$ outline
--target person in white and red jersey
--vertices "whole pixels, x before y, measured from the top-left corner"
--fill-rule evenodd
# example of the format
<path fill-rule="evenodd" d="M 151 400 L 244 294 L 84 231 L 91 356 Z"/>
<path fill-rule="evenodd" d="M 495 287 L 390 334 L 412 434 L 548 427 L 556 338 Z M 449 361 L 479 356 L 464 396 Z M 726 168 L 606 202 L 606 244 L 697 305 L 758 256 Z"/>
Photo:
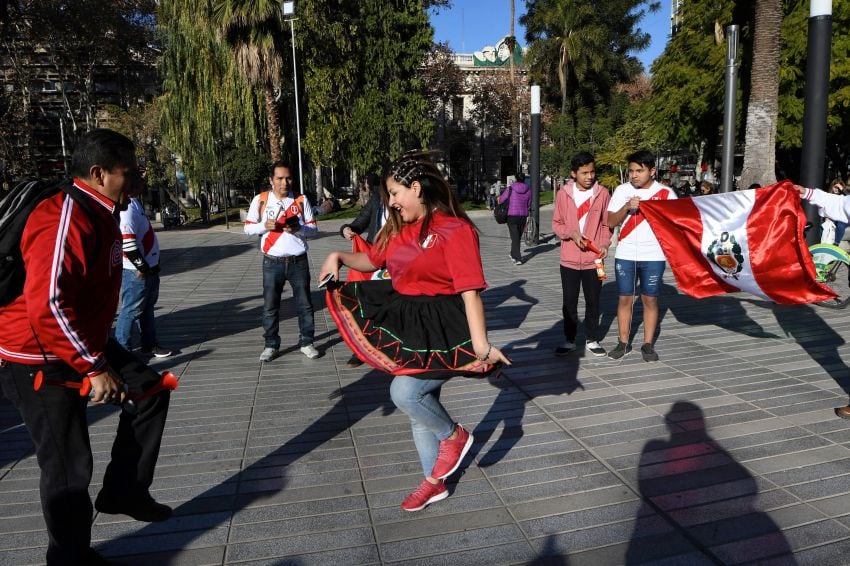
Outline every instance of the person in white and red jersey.
<path fill-rule="evenodd" d="M 112 130 L 98 129 L 83 135 L 74 152 L 71 167 L 74 187 L 90 205 L 89 213 L 62 191 L 38 204 L 27 220 L 20 246 L 27 274 L 22 295 L 0 310 L 0 354 L 5 368 L 0 374 L 3 392 L 17 407 L 30 434 L 41 472 L 40 489 L 42 508 L 49 537 L 46 562 L 50 566 L 106 563 L 91 547 L 92 503 L 88 492 L 93 464 L 86 418 L 87 402 L 106 403 L 125 400 L 126 388 L 110 362 L 131 355 L 108 337 L 117 306 L 122 273 L 121 239 L 116 212 L 127 205 L 132 192 L 141 186 L 133 142 Z M 94 507 L 100 512 L 126 514 L 143 521 L 163 521 L 172 515 L 170 507 L 155 502 L 149 493 L 167 414 L 169 395 L 165 391 L 139 403 L 137 415 L 122 411 L 109 463 Z M 81 382 L 84 376 L 91 380 L 92 399 L 79 395 L 79 390 L 50 384 L 58 381 Z M 40 372 L 46 381 L 36 392 L 33 383 Z M 134 376 L 126 377 L 126 386 L 139 387 Z"/>
<path fill-rule="evenodd" d="M 311 280 L 307 253 L 308 247 L 306 239 L 317 232 L 317 225 L 308 199 L 303 195 L 293 194 L 291 168 L 286 161 L 277 161 L 271 165 L 269 181 L 272 189 L 255 196 L 250 205 L 243 230 L 247 235 L 260 236 L 260 246 L 263 253 L 263 291 L 264 303 L 262 320 L 264 332 L 264 348 L 259 358 L 259 362 L 269 362 L 278 355 L 281 343 L 279 332 L 279 314 L 281 297 L 285 283 L 289 282 L 292 289 L 298 318 L 300 351 L 307 357 L 313 359 L 319 357 L 319 352 L 314 346 L 314 310 L 310 293 Z"/>
<path fill-rule="evenodd" d="M 115 328 L 115 338 L 126 350 L 131 350 L 133 329 L 137 327 L 140 337 L 141 353 L 161 358 L 170 356 L 172 352 L 157 343 L 154 310 L 159 295 L 160 281 L 160 249 L 158 239 L 139 198 L 133 197 L 127 209 L 120 212 L 120 227 L 122 235 L 123 269 L 121 292 L 121 307 Z"/>
<path fill-rule="evenodd" d="M 643 311 L 644 337 L 641 353 L 644 361 L 658 361 L 658 355 L 653 345 L 659 315 L 658 298 L 666 262 L 661 246 L 640 208 L 640 202 L 644 200 L 661 200 L 678 198 L 673 190 L 655 181 L 655 156 L 647 150 L 641 150 L 627 156 L 629 180 L 615 189 L 608 206 L 608 226 L 612 229 L 622 223 L 615 255 L 615 268 L 618 297 L 617 317 L 618 323 L 618 345 L 607 354 L 611 359 L 619 359 L 631 351 L 629 340 L 634 297 L 639 289 Z"/>

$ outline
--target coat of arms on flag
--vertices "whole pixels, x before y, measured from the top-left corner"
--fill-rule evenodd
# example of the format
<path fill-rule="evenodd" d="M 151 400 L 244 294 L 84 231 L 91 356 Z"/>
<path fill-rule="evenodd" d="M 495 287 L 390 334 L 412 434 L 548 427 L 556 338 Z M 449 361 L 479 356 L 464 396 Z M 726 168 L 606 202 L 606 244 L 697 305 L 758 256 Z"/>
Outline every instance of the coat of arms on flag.
<path fill-rule="evenodd" d="M 800 195 L 790 182 L 786 181 L 763 188 L 667 201 L 642 201 L 640 206 L 661 245 L 680 290 L 698 299 L 730 292 L 744 291 L 780 304 L 796 304 L 824 301 L 835 297 L 832 291 L 817 282 L 814 265 L 803 235 L 806 219 L 800 203 Z"/>

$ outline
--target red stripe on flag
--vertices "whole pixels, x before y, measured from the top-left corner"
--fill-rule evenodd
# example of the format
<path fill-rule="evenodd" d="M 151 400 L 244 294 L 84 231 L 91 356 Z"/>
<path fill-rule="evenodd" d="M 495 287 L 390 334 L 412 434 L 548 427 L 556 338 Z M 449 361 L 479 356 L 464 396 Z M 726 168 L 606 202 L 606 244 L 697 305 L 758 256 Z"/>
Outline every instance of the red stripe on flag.
<path fill-rule="evenodd" d="M 374 272 L 362 272 L 349 267 L 349 269 L 346 281 L 349 282 L 363 281 L 370 280 Z M 355 234 L 352 240 L 352 253 L 368 252 L 372 246 L 360 236 Z"/>
<path fill-rule="evenodd" d="M 700 213 L 689 197 L 684 199 L 657 201 L 642 201 L 640 206 L 644 214 L 648 219 L 672 270 L 678 287 L 681 291 L 697 299 L 740 290 L 727 283 L 713 271 L 701 249 L 702 243 L 703 227 Z"/>
<path fill-rule="evenodd" d="M 756 190 L 756 198 L 747 223 L 747 236 L 749 244 L 749 258 L 754 277 L 763 291 L 777 304 L 800 304 L 826 300 L 834 296 L 830 291 L 817 283 L 814 264 L 805 242 L 804 231 L 806 220 L 805 214 L 800 204 L 800 194 L 788 180 Z"/>

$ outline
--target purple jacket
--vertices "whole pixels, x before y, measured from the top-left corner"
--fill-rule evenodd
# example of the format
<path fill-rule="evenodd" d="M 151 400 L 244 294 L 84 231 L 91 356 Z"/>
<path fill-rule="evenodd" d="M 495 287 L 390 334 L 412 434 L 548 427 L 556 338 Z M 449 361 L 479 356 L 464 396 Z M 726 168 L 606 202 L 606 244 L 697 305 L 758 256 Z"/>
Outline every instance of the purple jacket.
<path fill-rule="evenodd" d="M 499 204 L 509 198 L 508 216 L 516 216 L 527 217 L 530 205 L 531 197 L 531 192 L 528 186 L 524 183 L 517 181 L 502 192 L 498 199 Z"/>

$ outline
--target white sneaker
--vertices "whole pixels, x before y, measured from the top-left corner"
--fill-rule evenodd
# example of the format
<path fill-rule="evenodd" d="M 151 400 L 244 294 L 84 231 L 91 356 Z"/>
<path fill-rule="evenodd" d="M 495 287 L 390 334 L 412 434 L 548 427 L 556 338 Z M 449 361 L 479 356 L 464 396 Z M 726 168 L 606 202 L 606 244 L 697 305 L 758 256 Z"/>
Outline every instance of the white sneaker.
<path fill-rule="evenodd" d="M 278 350 L 270 347 L 266 347 L 262 352 L 259 358 L 259 362 L 269 362 L 277 356 Z"/>
<path fill-rule="evenodd" d="M 593 356 L 601 357 L 606 355 L 605 349 L 596 341 L 586 341 L 586 350 L 590 352 Z"/>
<path fill-rule="evenodd" d="M 311 359 L 319 358 L 319 353 L 317 349 L 311 344 L 300 347 L 300 351 L 307 357 Z"/>

